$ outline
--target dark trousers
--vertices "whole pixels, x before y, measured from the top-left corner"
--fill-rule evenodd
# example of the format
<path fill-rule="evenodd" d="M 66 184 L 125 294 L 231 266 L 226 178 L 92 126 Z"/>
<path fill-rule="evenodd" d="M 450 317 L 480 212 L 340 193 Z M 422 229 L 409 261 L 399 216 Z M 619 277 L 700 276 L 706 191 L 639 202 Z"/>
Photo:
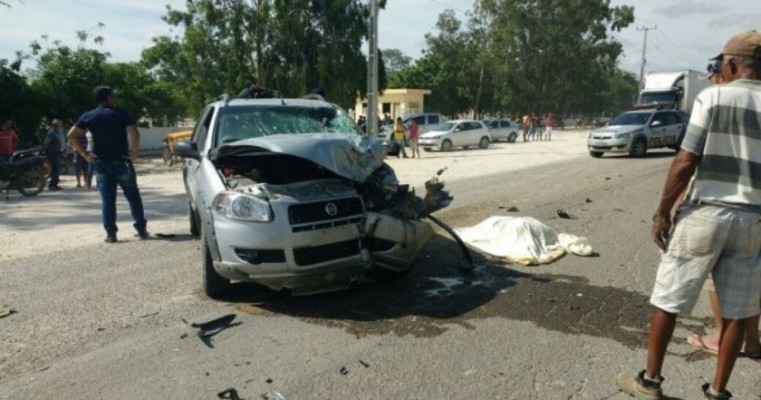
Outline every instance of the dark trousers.
<path fill-rule="evenodd" d="M 50 179 L 48 187 L 51 188 L 57 187 L 59 185 L 60 173 L 60 159 L 57 153 L 55 154 L 48 154 L 47 159 L 50 166 Z"/>
<path fill-rule="evenodd" d="M 97 160 L 92 163 L 98 183 L 97 184 L 101 196 L 102 204 L 102 213 L 104 229 L 108 232 L 117 232 L 116 217 L 116 195 L 117 185 L 122 188 L 124 195 L 128 202 L 136 230 L 143 230 L 146 226 L 146 221 L 142 201 L 137 184 L 135 171 L 132 163 L 124 160 L 115 161 L 105 160 Z"/>

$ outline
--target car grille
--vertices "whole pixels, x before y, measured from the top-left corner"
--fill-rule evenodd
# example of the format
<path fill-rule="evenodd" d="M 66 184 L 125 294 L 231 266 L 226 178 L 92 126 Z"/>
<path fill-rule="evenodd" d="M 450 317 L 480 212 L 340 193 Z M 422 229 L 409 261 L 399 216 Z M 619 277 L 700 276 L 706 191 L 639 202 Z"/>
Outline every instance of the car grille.
<path fill-rule="evenodd" d="M 298 266 L 306 266 L 348 257 L 358 254 L 360 251 L 360 244 L 359 240 L 351 240 L 349 241 L 339 242 L 331 244 L 318 246 L 294 249 L 294 255 L 295 261 Z"/>
<path fill-rule="evenodd" d="M 301 232 L 322 229 L 349 224 L 360 223 L 364 212 L 362 201 L 359 197 L 348 198 L 312 203 L 290 205 L 288 209 L 288 217 L 293 232 Z"/>

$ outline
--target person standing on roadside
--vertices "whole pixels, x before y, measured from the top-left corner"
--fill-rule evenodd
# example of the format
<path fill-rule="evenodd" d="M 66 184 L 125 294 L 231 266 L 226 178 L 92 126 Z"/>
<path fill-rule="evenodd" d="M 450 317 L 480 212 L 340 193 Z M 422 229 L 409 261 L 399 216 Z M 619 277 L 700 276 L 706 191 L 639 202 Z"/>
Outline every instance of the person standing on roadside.
<path fill-rule="evenodd" d="M 403 125 L 401 117 L 397 117 L 396 121 L 393 128 L 393 138 L 399 145 L 400 149 L 398 157 L 408 158 L 405 149 L 405 144 L 404 146 L 406 131 L 404 125 Z"/>
<path fill-rule="evenodd" d="M 89 162 L 93 164 L 98 188 L 101 196 L 103 224 L 107 235 L 105 240 L 108 244 L 117 242 L 116 207 L 116 197 L 117 185 L 121 187 L 129 205 L 137 234 L 141 240 L 149 237 L 142 201 L 137 183 L 135 170 L 133 163 L 139 158 L 140 134 L 130 115 L 124 110 L 116 108 L 116 96 L 109 86 L 98 86 L 93 90 L 98 107 L 84 113 L 68 133 L 69 141 L 72 147 Z M 93 151 L 88 153 L 80 140 L 89 129 L 93 140 Z M 127 136 L 128 132 L 131 140 L 131 151 Z"/>
<path fill-rule="evenodd" d="M 63 189 L 59 186 L 60 174 L 60 158 L 62 146 L 60 137 L 61 127 L 61 122 L 55 118 L 51 123 L 50 127 L 47 132 L 46 137 L 42 144 L 42 148 L 45 152 L 50 168 L 50 179 L 48 187 L 49 191 L 59 191 Z"/>
<path fill-rule="evenodd" d="M 17 134 L 13 128 L 12 129 L 13 122 L 11 118 L 5 119 L 0 127 L 0 157 L 8 157 L 12 155 L 15 150 L 19 140 Z"/>
<path fill-rule="evenodd" d="M 551 112 L 548 112 L 546 116 L 545 124 L 546 123 L 545 137 L 547 141 L 551 141 L 552 133 L 553 133 L 554 121 L 554 117 L 553 117 Z"/>
<path fill-rule="evenodd" d="M 530 118 L 528 114 L 525 114 L 522 119 L 523 136 L 523 140 L 525 143 L 528 139 L 528 135 L 530 126 Z"/>
<path fill-rule="evenodd" d="M 414 120 L 415 119 L 410 119 L 408 130 L 408 139 L 412 154 L 412 158 L 415 158 L 417 153 L 417 158 L 421 160 L 421 157 L 418 143 L 419 135 L 419 127 Z"/>
<path fill-rule="evenodd" d="M 714 327 L 709 334 L 703 336 L 697 333 L 694 333 L 687 337 L 687 342 L 691 345 L 701 350 L 711 354 L 718 354 L 718 345 L 722 329 L 722 320 L 720 308 L 720 301 L 716 292 L 715 286 L 711 275 L 709 274 L 705 284 L 705 289 L 709 296 L 709 302 L 714 323 Z M 746 327 L 745 334 L 745 341 L 742 354 L 751 359 L 761 359 L 761 345 L 759 337 L 759 315 L 750 320 Z M 721 72 L 722 60 L 718 58 L 713 58 L 708 66 L 707 73 L 701 77 L 708 80 L 715 85 L 723 83 L 723 79 Z"/>
<path fill-rule="evenodd" d="M 650 301 L 655 307 L 649 331 L 647 368 L 636 375 L 620 375 L 616 383 L 620 390 L 639 399 L 659 399 L 663 397 L 661 372 L 668 344 L 673 334 L 678 314 L 692 311 L 708 274 L 712 273 L 720 304 L 722 323 L 716 370 L 712 382 L 702 386 L 705 398 L 725 400 L 733 397 L 726 387 L 743 343 L 746 325 L 761 313 L 761 156 L 755 144 L 761 125 L 761 33 L 746 30 L 730 38 L 719 55 L 724 83 L 704 89 L 696 99 L 682 146 L 670 167 L 659 204 L 653 217 L 652 236 L 658 247 L 664 251 Z M 677 210 L 672 231 L 671 209 L 689 184 L 687 196 L 683 205 Z"/>

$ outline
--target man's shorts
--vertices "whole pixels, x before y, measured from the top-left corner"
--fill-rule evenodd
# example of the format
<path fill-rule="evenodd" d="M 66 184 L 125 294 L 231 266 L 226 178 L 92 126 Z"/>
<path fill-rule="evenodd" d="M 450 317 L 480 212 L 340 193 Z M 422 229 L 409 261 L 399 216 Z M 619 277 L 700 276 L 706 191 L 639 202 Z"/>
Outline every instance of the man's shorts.
<path fill-rule="evenodd" d="M 652 305 L 667 312 L 679 314 L 692 311 L 708 274 L 712 272 L 715 287 L 720 303 L 722 317 L 728 319 L 742 319 L 758 315 L 761 310 L 759 304 L 761 297 L 761 215 L 743 210 L 719 206 L 701 205 L 680 209 L 675 219 L 675 226 L 668 243 L 667 251 L 662 255 L 651 300 Z"/>

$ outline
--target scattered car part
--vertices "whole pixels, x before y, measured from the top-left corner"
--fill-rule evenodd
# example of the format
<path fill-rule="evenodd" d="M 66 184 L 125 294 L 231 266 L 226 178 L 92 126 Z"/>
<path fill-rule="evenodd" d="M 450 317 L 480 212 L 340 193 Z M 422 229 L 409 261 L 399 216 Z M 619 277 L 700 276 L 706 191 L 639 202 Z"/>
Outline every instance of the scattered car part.
<path fill-rule="evenodd" d="M 236 317 L 236 314 L 230 314 L 202 323 L 191 323 L 190 327 L 198 329 L 197 335 L 207 347 L 213 348 L 211 342 L 211 338 L 224 330 L 241 324 L 241 322 L 233 323 Z M 183 322 L 188 322 L 183 319 Z"/>
<path fill-rule="evenodd" d="M 7 305 L 0 305 L 0 318 L 4 318 L 14 314 L 18 312 L 14 309 L 9 308 Z"/>
<path fill-rule="evenodd" d="M 570 214 L 563 210 L 559 209 L 555 211 L 559 217 L 563 219 L 577 219 L 576 217 Z"/>
<path fill-rule="evenodd" d="M 234 388 L 229 388 L 217 394 L 218 398 L 222 399 L 235 400 L 242 400 L 239 395 L 236 389 Z"/>

